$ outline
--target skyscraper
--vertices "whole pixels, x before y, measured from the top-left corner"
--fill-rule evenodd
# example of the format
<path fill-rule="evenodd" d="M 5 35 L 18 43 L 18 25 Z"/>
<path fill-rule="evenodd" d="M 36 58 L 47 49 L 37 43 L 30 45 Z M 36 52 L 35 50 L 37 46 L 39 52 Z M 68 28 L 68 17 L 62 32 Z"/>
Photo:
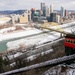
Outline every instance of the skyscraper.
<path fill-rule="evenodd" d="M 56 20 L 57 14 L 55 13 L 51 13 L 50 16 L 50 20 L 48 21 L 52 22 L 56 22 Z"/>
<path fill-rule="evenodd" d="M 48 8 L 47 12 L 48 10 L 48 16 L 50 16 L 50 8 Z"/>
<path fill-rule="evenodd" d="M 56 22 L 59 23 L 60 23 L 60 15 L 57 15 L 56 18 Z"/>
<path fill-rule="evenodd" d="M 48 7 L 46 5 L 43 9 L 43 16 L 47 17 L 49 15 L 48 12 Z"/>
<path fill-rule="evenodd" d="M 31 18 L 33 21 L 35 10 L 36 12 L 35 8 L 32 8 L 31 11 Z"/>
<path fill-rule="evenodd" d="M 31 21 L 31 12 L 32 11 L 28 10 L 28 21 Z"/>
<path fill-rule="evenodd" d="M 53 13 L 53 5 L 54 4 L 50 5 L 50 13 Z"/>
<path fill-rule="evenodd" d="M 65 15 L 65 11 L 63 7 L 61 5 L 61 16 L 64 17 Z"/>
<path fill-rule="evenodd" d="M 45 7 L 45 3 L 41 3 L 41 8 L 42 12 L 44 7 Z"/>
<path fill-rule="evenodd" d="M 65 17 L 67 18 L 69 13 L 67 12 L 69 11 L 65 10 Z"/>
<path fill-rule="evenodd" d="M 44 17 L 45 11 L 45 3 L 41 3 L 41 9 L 43 13 L 42 14 Z"/>

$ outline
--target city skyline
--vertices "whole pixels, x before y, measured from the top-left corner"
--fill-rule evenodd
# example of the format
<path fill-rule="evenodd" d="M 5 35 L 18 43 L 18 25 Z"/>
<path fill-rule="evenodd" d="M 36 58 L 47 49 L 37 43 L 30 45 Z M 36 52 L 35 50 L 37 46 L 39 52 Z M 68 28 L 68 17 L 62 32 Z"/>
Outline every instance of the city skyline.
<path fill-rule="evenodd" d="M 11 10 L 24 9 L 29 9 L 33 8 L 40 9 L 41 8 L 40 5 L 41 2 L 45 2 L 46 6 L 47 4 L 49 8 L 52 3 L 53 5 L 55 10 L 60 10 L 61 8 L 59 7 L 63 6 L 65 9 L 70 10 L 75 10 L 74 4 L 75 6 L 75 0 L 47 0 L 49 1 L 45 0 L 40 0 L 42 1 L 38 0 L 10 0 L 12 1 L 8 0 L 4 1 L 6 0 L 0 0 L 0 10 Z"/>

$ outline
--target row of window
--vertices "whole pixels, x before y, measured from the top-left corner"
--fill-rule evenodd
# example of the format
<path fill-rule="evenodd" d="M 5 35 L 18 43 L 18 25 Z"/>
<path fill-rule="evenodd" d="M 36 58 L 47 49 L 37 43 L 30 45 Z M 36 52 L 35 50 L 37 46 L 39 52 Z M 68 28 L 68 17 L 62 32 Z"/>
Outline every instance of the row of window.
<path fill-rule="evenodd" d="M 75 45 L 75 40 L 67 39 L 66 38 L 65 42 L 74 43 Z"/>

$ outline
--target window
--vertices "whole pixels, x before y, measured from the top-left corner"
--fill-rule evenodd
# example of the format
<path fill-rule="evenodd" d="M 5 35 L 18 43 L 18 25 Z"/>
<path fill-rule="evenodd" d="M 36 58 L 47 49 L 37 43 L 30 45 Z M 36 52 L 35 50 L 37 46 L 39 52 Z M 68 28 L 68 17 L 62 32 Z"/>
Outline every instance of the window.
<path fill-rule="evenodd" d="M 70 40 L 70 43 L 73 43 L 73 40 Z"/>
<path fill-rule="evenodd" d="M 74 43 L 75 45 L 75 41 L 74 39 Z"/>
<path fill-rule="evenodd" d="M 67 41 L 70 42 L 70 40 Z"/>

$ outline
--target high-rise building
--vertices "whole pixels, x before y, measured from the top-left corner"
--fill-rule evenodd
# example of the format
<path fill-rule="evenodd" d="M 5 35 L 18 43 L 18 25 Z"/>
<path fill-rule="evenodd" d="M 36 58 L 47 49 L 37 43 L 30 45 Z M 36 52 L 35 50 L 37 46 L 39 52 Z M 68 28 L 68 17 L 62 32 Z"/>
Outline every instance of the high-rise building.
<path fill-rule="evenodd" d="M 37 16 L 41 16 L 42 14 L 42 10 L 36 10 L 35 14 L 37 14 Z"/>
<path fill-rule="evenodd" d="M 43 13 L 42 12 L 42 16 L 46 16 L 45 15 L 46 8 L 45 3 L 41 3 L 41 9 Z"/>
<path fill-rule="evenodd" d="M 49 9 L 46 5 L 43 9 L 43 16 L 46 17 L 50 15 Z"/>
<path fill-rule="evenodd" d="M 47 13 L 48 11 L 48 16 L 50 16 L 50 8 L 48 8 Z"/>
<path fill-rule="evenodd" d="M 31 17 L 32 21 L 34 18 L 34 14 L 36 10 L 34 9 L 36 8 L 32 8 L 31 11 Z"/>
<path fill-rule="evenodd" d="M 65 15 L 65 11 L 63 7 L 61 5 L 61 16 L 64 17 Z"/>
<path fill-rule="evenodd" d="M 60 23 L 60 15 L 57 15 L 56 18 L 56 22 L 59 23 Z"/>
<path fill-rule="evenodd" d="M 65 17 L 67 18 L 69 13 L 67 12 L 69 11 L 65 10 Z"/>
<path fill-rule="evenodd" d="M 43 11 L 41 9 L 40 11 L 40 16 L 44 15 L 43 14 Z"/>
<path fill-rule="evenodd" d="M 50 13 L 53 13 L 54 9 L 53 11 L 53 5 L 54 4 L 50 5 Z"/>
<path fill-rule="evenodd" d="M 13 15 L 12 17 L 12 23 L 14 26 L 15 23 L 15 19 Z"/>
<path fill-rule="evenodd" d="M 42 12 L 44 7 L 45 7 L 45 3 L 41 3 L 41 8 Z"/>
<path fill-rule="evenodd" d="M 31 12 L 32 11 L 28 10 L 28 21 L 31 21 Z"/>
<path fill-rule="evenodd" d="M 57 14 L 56 13 L 52 13 L 51 12 L 49 21 L 52 22 L 56 22 Z"/>
<path fill-rule="evenodd" d="M 43 9 L 43 16 L 47 16 L 47 8 L 46 5 Z"/>
<path fill-rule="evenodd" d="M 49 9 L 45 4 L 46 3 L 41 3 L 41 9 L 43 13 L 43 14 L 41 15 L 46 17 L 50 15 L 50 7 Z M 53 11 L 53 7 L 52 5 L 52 10 L 51 11 Z"/>

